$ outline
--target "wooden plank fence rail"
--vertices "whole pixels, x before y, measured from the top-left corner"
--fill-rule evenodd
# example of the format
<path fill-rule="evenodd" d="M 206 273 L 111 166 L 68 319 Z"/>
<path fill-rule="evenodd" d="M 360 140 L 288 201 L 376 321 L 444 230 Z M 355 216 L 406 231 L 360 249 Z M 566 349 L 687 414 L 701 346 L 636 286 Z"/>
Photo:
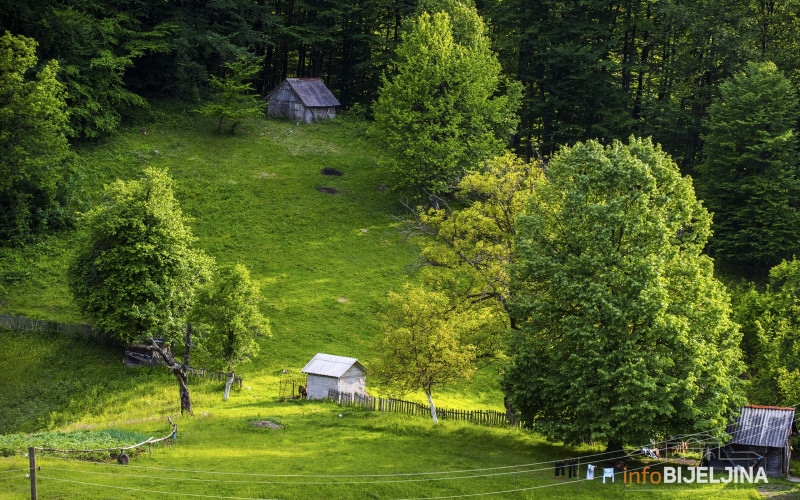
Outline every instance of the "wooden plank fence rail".
<path fill-rule="evenodd" d="M 46 320 L 38 320 L 17 316 L 4 315 L 0 314 L 0 327 L 4 327 L 8 329 L 26 332 L 37 332 L 46 333 L 55 332 L 65 336 L 81 338 L 85 340 L 93 340 L 108 343 L 119 343 L 112 336 L 90 325 L 77 325 L 65 324 L 54 321 Z"/>
<path fill-rule="evenodd" d="M 38 320 L 17 316 L 4 315 L 0 314 L 0 326 L 14 331 L 48 333 L 55 332 L 66 336 L 114 344 L 120 343 L 110 335 L 89 325 L 70 325 L 47 320 Z M 228 373 L 222 372 L 209 372 L 204 368 L 190 368 L 190 374 L 203 378 L 207 378 L 213 381 L 227 381 Z M 241 389 L 243 381 L 241 377 L 235 376 L 234 381 Z"/>
<path fill-rule="evenodd" d="M 356 393 L 345 393 L 329 388 L 328 399 L 345 406 L 352 405 L 376 411 L 401 413 L 431 417 L 431 410 L 429 406 L 413 402 L 389 398 L 377 398 Z M 436 412 L 439 419 L 459 420 L 488 425 L 508 425 L 516 427 L 520 425 L 518 414 L 489 410 L 466 410 L 437 408 Z"/>

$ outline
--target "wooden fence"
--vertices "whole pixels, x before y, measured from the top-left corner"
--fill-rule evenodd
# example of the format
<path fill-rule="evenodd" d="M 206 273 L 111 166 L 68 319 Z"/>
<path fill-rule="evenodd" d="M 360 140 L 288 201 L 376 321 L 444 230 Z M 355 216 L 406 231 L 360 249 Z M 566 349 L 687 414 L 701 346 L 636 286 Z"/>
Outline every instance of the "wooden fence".
<path fill-rule="evenodd" d="M 36 320 L 18 316 L 0 315 L 0 327 L 4 327 L 12 330 L 28 332 L 38 332 L 45 333 L 54 332 L 66 336 L 81 338 L 81 339 L 98 341 L 106 343 L 119 343 L 112 336 L 104 332 L 89 325 L 75 325 L 65 324 L 47 320 Z"/>
<path fill-rule="evenodd" d="M 121 344 L 110 335 L 89 325 L 76 325 L 64 324 L 53 321 L 32 319 L 18 316 L 0 315 L 0 326 L 14 331 L 48 333 L 53 332 L 72 337 L 112 344 Z M 224 372 L 210 372 L 203 368 L 190 368 L 189 374 L 215 381 L 227 381 L 228 373 Z M 233 383 L 242 388 L 242 377 L 236 376 Z"/>
<path fill-rule="evenodd" d="M 388 398 L 377 398 L 356 393 L 345 393 L 330 389 L 328 395 L 328 399 L 342 405 L 352 405 L 376 411 L 394 412 L 431 417 L 431 410 L 429 406 L 413 402 Z M 508 425 L 518 427 L 520 423 L 518 415 L 514 413 L 509 413 L 490 410 L 463 410 L 436 408 L 436 414 L 439 419 L 461 420 L 490 425 Z"/>
<path fill-rule="evenodd" d="M 296 374 L 286 370 L 282 370 L 279 382 L 279 398 L 292 398 L 301 396 L 300 389 L 301 386 L 307 386 L 307 376 L 304 374 Z"/>

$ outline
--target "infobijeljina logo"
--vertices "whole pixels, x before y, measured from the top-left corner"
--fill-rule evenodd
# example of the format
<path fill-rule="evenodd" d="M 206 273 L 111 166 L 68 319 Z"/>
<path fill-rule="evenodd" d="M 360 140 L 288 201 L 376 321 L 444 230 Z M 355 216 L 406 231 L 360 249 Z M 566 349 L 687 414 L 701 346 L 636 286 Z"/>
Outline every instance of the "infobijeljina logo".
<path fill-rule="evenodd" d="M 689 467 L 685 468 L 664 466 L 663 472 L 653 471 L 648 466 L 639 471 L 623 471 L 623 479 L 625 483 L 650 484 L 670 484 L 689 483 L 702 484 L 757 483 L 769 483 L 763 467 L 758 469 L 738 467 L 725 467 L 723 474 L 715 476 L 715 469 L 711 467 Z"/>

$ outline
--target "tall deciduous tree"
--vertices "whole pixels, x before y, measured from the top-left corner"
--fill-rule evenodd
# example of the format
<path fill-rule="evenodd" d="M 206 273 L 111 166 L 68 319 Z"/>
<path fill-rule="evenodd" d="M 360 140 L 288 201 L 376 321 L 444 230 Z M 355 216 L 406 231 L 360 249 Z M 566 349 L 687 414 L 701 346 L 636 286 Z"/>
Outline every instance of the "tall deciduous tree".
<path fill-rule="evenodd" d="M 738 327 L 730 320 L 729 296 L 713 275 L 712 261 L 701 253 L 710 233 L 710 215 L 695 198 L 690 179 L 681 177 L 674 162 L 648 140 L 633 139 L 626 145 L 616 141 L 607 147 L 593 141 L 563 149 L 548 165 L 548 182 L 537 184 L 526 215 L 519 216 L 516 244 L 518 259 L 512 273 L 513 310 L 522 328 L 512 341 L 512 361 L 503 381 L 512 405 L 523 414 L 523 419 L 548 437 L 574 443 L 587 440 L 607 442 L 611 450 L 627 442 L 642 442 L 656 434 L 668 435 L 694 429 L 723 429 L 731 410 L 739 404 L 737 376 L 741 373 Z"/>
<path fill-rule="evenodd" d="M 541 163 L 526 163 L 510 153 L 488 160 L 480 169 L 468 172 L 456 186 L 456 196 L 461 206 L 455 209 L 449 207 L 415 211 L 415 218 L 408 223 L 410 233 L 426 235 L 421 252 L 421 265 L 424 269 L 423 278 L 428 285 L 466 307 L 494 316 L 494 321 L 486 323 L 469 342 L 476 346 L 476 358 L 497 359 L 502 351 L 502 331 L 515 324 L 509 316 L 510 297 L 508 267 L 514 257 L 513 242 L 516 233 L 517 219 L 533 194 L 536 183 L 545 181 Z"/>
<path fill-rule="evenodd" d="M 374 107 L 375 122 L 371 134 L 395 156 L 394 176 L 398 187 L 421 193 L 435 194 L 449 190 L 463 173 L 502 151 L 517 123 L 515 112 L 518 106 L 519 86 L 503 80 L 500 65 L 491 50 L 485 27 L 474 7 L 451 1 L 447 7 L 451 11 L 423 12 L 402 36 L 402 41 L 396 52 L 396 74 L 385 79 Z"/>
<path fill-rule="evenodd" d="M 29 73 L 37 64 L 35 40 L 5 32 L 0 38 L 0 240 L 4 243 L 18 243 L 25 240 L 33 233 L 62 226 L 70 219 L 66 207 L 70 199 L 73 156 L 65 137 L 68 115 L 66 108 L 64 87 L 57 80 L 58 65 L 56 61 L 45 63 L 32 79 Z"/>
<path fill-rule="evenodd" d="M 259 311 L 258 304 L 261 299 L 259 288 L 252 280 L 248 270 L 243 264 L 237 264 L 232 268 L 223 270 L 213 283 L 202 290 L 199 296 L 196 315 L 202 327 L 199 352 L 205 365 L 213 369 L 221 369 L 230 373 L 225 387 L 224 400 L 228 399 L 230 388 L 235 376 L 234 368 L 237 364 L 249 360 L 260 352 L 257 338 L 270 335 L 269 321 Z"/>
<path fill-rule="evenodd" d="M 762 276 L 783 258 L 790 258 L 800 244 L 800 161 L 797 138 L 794 128 L 800 116 L 800 108 L 795 92 L 790 83 L 773 63 L 748 63 L 743 70 L 721 84 L 719 97 L 710 107 L 706 125 L 708 132 L 704 137 L 703 162 L 698 168 L 700 192 L 708 209 L 714 213 L 714 234 L 709 247 L 717 259 L 748 276 Z"/>
<path fill-rule="evenodd" d="M 471 328 L 480 323 L 482 319 L 452 303 L 446 296 L 440 293 L 427 291 L 422 288 L 406 286 L 405 294 L 389 293 L 388 309 L 382 320 L 382 336 L 377 346 L 377 360 L 370 368 L 377 378 L 387 384 L 391 391 L 401 395 L 416 390 L 423 390 L 428 398 L 434 423 L 438 423 L 435 406 L 432 397 L 433 390 L 454 381 L 470 377 L 475 369 L 471 362 L 474 358 L 474 346 L 462 341 Z"/>
<path fill-rule="evenodd" d="M 122 342 L 149 342 L 152 349 L 160 354 L 178 379 L 182 411 L 192 412 L 187 379 L 192 340 L 191 324 L 187 323 L 188 315 L 195 302 L 197 288 L 210 278 L 211 259 L 192 247 L 195 240 L 172 193 L 172 181 L 165 171 L 146 167 L 141 178 L 130 181 L 117 181 L 105 187 L 104 201 L 85 215 L 85 239 L 78 249 L 76 259 L 70 270 L 70 285 L 76 302 L 96 326 L 112 334 Z M 183 343 L 184 351 L 183 364 L 176 362 L 172 354 Z M 164 349 L 155 339 L 162 339 L 171 349 Z"/>

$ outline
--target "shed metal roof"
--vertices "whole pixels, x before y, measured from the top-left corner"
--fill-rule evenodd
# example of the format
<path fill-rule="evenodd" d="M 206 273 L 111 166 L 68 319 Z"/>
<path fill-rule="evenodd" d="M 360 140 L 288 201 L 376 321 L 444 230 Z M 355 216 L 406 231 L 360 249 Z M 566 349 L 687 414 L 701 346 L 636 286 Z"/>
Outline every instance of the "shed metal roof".
<path fill-rule="evenodd" d="M 287 82 L 301 100 L 306 107 L 319 107 L 340 106 L 340 103 L 320 79 L 316 78 L 286 78 Z"/>
<path fill-rule="evenodd" d="M 363 370 L 365 370 L 364 366 L 354 358 L 345 357 L 321 353 L 317 353 L 312 360 L 300 371 L 304 373 L 333 377 L 337 378 L 341 376 L 354 365 L 358 365 Z"/>
<path fill-rule="evenodd" d="M 741 414 L 733 428 L 731 444 L 739 444 L 753 446 L 784 447 L 790 434 L 797 431 L 795 420 L 795 408 L 790 408 L 755 406 L 746 406 L 742 408 Z"/>

